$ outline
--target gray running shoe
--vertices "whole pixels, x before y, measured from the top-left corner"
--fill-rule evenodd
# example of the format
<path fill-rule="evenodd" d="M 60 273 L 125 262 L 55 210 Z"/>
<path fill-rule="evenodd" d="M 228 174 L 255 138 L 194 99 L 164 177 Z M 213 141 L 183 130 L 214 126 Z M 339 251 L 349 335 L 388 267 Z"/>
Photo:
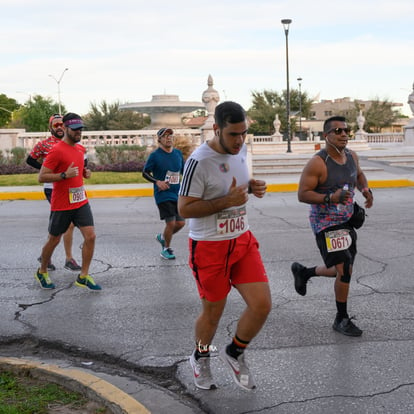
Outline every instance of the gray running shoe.
<path fill-rule="evenodd" d="M 256 385 L 244 358 L 244 353 L 242 354 L 236 359 L 227 354 L 226 349 L 224 348 L 219 352 L 220 357 L 226 366 L 230 368 L 233 378 L 236 384 L 243 389 L 250 391 L 256 388 Z"/>
<path fill-rule="evenodd" d="M 208 390 L 216 389 L 217 387 L 214 382 L 212 376 L 210 368 L 210 357 L 202 357 L 196 360 L 194 354 L 195 350 L 191 356 L 190 355 L 189 361 L 192 368 L 193 374 L 194 382 L 197 387 L 201 389 Z"/>
<path fill-rule="evenodd" d="M 64 268 L 73 271 L 80 271 L 81 269 L 81 267 L 73 258 L 68 261 L 66 261 Z"/>

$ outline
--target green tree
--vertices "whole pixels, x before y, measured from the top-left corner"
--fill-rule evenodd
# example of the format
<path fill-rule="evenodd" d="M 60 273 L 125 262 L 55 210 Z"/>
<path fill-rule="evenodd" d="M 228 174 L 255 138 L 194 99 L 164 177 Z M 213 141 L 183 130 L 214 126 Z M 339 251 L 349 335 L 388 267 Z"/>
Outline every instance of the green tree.
<path fill-rule="evenodd" d="M 13 112 L 19 108 L 20 106 L 15 99 L 11 98 L 9 98 L 4 94 L 0 94 L 0 127 L 4 128 L 5 127 L 9 127 L 14 115 Z"/>
<path fill-rule="evenodd" d="M 253 104 L 247 113 L 252 122 L 249 128 L 249 132 L 258 135 L 270 135 L 274 133 L 274 129 L 273 122 L 277 113 L 281 122 L 281 132 L 287 131 L 287 117 L 286 110 L 287 94 L 285 89 L 281 94 L 275 91 L 267 90 L 263 90 L 262 92 L 252 91 L 252 98 Z M 305 91 L 300 94 L 298 90 L 292 89 L 290 92 L 290 97 L 291 131 L 294 132 L 297 130 L 298 121 L 301 109 L 302 118 L 308 118 L 310 113 L 312 102 Z"/>
<path fill-rule="evenodd" d="M 59 105 L 50 98 L 49 97 L 45 98 L 40 95 L 35 95 L 30 99 L 14 113 L 14 118 L 11 124 L 16 128 L 24 128 L 28 132 L 43 132 L 48 130 L 48 121 L 51 115 L 55 113 L 59 113 Z M 66 109 L 62 106 L 63 114 Z"/>
<path fill-rule="evenodd" d="M 83 118 L 88 129 L 96 131 L 103 130 L 139 130 L 150 124 L 150 118 L 134 111 L 121 111 L 119 108 L 119 102 L 115 102 L 110 104 L 103 100 L 99 105 L 91 102 L 90 110 Z"/>
<path fill-rule="evenodd" d="M 389 127 L 401 116 L 400 112 L 397 110 L 393 110 L 393 104 L 386 99 L 382 100 L 377 99 L 373 100 L 369 108 L 363 113 L 365 118 L 364 130 L 367 132 L 380 132 L 382 128 Z M 357 102 L 356 105 L 356 116 L 358 115 L 360 109 Z"/>
<path fill-rule="evenodd" d="M 281 120 L 281 112 L 283 109 L 283 99 L 276 91 L 264 90 L 263 92 L 253 91 L 252 94 L 252 105 L 247 112 L 248 115 L 251 121 L 249 129 L 249 132 L 255 135 L 271 135 L 274 131 L 273 123 L 276 113 L 278 113 Z"/>

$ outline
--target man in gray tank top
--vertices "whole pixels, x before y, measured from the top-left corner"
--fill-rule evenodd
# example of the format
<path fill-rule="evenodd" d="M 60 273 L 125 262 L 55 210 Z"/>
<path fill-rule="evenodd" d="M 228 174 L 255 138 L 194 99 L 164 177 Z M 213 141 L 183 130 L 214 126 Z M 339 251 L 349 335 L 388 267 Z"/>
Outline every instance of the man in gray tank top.
<path fill-rule="evenodd" d="M 349 221 L 353 215 L 355 190 L 359 189 L 365 198 L 365 207 L 370 208 L 373 204 L 373 197 L 366 178 L 359 165 L 359 159 L 355 152 L 346 148 L 349 137 L 349 131 L 344 116 L 335 116 L 327 119 L 324 123 L 325 148 L 320 151 L 312 157 L 304 168 L 300 180 L 298 192 L 298 198 L 300 202 L 310 204 L 309 220 L 325 265 L 307 267 L 295 261 L 291 267 L 294 278 L 294 285 L 298 295 L 306 295 L 307 282 L 311 277 L 320 276 L 335 278 L 334 286 L 337 314 L 333 324 L 333 330 L 348 336 L 360 336 L 363 332 L 352 321 L 347 312 L 347 303 L 353 264 L 357 251 L 357 235 L 355 229 Z"/>

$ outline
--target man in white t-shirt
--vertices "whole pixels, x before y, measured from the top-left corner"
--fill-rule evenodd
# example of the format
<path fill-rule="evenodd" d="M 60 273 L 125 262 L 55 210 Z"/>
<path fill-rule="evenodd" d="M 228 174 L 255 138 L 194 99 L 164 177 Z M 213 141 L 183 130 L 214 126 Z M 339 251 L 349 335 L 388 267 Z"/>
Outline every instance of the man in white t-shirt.
<path fill-rule="evenodd" d="M 249 178 L 247 151 L 245 143 L 248 127 L 245 110 L 238 104 L 233 102 L 224 102 L 215 108 L 214 138 L 198 147 L 186 162 L 179 194 L 178 206 L 180 215 L 188 220 L 190 230 L 189 235 L 190 265 L 196 282 L 202 305 L 202 310 L 195 323 L 195 349 L 190 358 L 195 385 L 202 389 L 213 389 L 217 388 L 210 370 L 210 347 L 226 304 L 227 297 L 232 286 L 236 288 L 246 303 L 246 307 L 239 320 L 233 340 L 226 348 L 220 351 L 220 357 L 230 370 L 237 385 L 246 390 L 255 389 L 254 380 L 245 361 L 244 350 L 250 342 L 260 331 L 271 309 L 271 296 L 266 273 L 258 248 L 258 242 L 249 229 L 246 206 L 250 193 L 262 199 L 266 191 L 266 182 Z"/>

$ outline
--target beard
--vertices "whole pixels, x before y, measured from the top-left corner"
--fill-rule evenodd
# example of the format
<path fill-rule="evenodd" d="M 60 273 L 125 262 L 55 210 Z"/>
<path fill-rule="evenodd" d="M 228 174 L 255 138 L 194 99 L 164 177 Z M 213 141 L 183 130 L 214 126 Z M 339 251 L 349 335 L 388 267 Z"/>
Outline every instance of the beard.
<path fill-rule="evenodd" d="M 64 131 L 61 129 L 57 130 L 53 130 L 53 128 L 51 131 L 52 135 L 56 137 L 57 138 L 62 139 L 64 136 Z"/>
<path fill-rule="evenodd" d="M 241 147 L 233 149 L 233 150 L 228 147 L 225 143 L 221 133 L 220 132 L 219 139 L 219 143 L 221 147 L 227 154 L 234 155 L 238 153 L 239 152 Z"/>

